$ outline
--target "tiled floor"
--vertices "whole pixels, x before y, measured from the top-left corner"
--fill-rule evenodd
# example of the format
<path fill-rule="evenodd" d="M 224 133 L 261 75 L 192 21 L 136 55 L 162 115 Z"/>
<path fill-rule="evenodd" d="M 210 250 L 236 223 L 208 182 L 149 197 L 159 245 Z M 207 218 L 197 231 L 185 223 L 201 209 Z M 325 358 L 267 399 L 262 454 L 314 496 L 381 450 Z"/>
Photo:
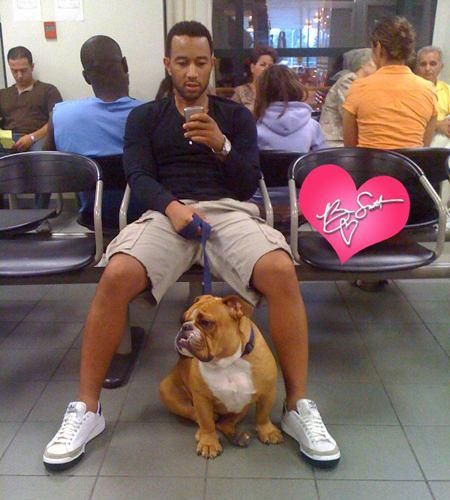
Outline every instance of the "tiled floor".
<path fill-rule="evenodd" d="M 108 423 L 107 431 L 91 443 L 83 461 L 66 473 L 48 475 L 42 464 L 42 449 L 58 427 L 66 405 L 75 396 L 77 388 L 80 336 L 83 320 L 95 287 L 91 285 L 0 287 L 0 500 L 105 499 L 197 499 L 220 500 L 246 499 L 397 500 L 450 499 L 450 280 L 393 282 L 382 293 L 366 293 L 344 283 L 309 283 L 302 286 L 310 322 L 310 396 L 318 402 L 323 417 L 342 449 L 342 460 L 337 468 L 331 471 L 315 470 L 299 458 L 296 445 L 288 438 L 281 446 L 267 447 L 254 440 L 248 449 L 237 449 L 224 442 L 224 455 L 209 463 L 195 455 L 194 426 L 169 415 L 158 400 L 158 382 L 176 360 L 172 345 L 180 314 L 186 305 L 188 290 L 185 284 L 176 284 L 156 311 L 141 297 L 132 307 L 132 321 L 147 328 L 146 344 L 131 380 L 124 388 L 103 391 L 103 404 Z M 262 307 L 255 314 L 256 322 L 267 333 L 266 309 Z M 274 420 L 279 421 L 283 394 L 281 379 L 278 400 L 273 413 Z"/>

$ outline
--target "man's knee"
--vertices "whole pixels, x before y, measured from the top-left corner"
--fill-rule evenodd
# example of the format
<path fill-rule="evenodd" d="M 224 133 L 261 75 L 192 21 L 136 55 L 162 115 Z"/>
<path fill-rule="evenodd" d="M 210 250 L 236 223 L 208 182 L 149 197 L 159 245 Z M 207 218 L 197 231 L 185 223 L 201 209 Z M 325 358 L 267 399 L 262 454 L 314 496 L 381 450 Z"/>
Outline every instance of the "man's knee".
<path fill-rule="evenodd" d="M 269 253 L 260 258 L 255 266 L 252 280 L 255 287 L 264 293 L 267 285 L 267 287 L 277 285 L 292 285 L 297 283 L 297 278 L 294 265 L 289 255 L 282 250 L 278 250 Z"/>
<path fill-rule="evenodd" d="M 111 259 L 105 269 L 100 282 L 99 287 L 110 295 L 113 294 L 118 297 L 128 298 L 130 300 L 140 293 L 149 286 L 149 282 L 146 271 L 142 264 L 133 257 L 125 254 L 116 254 Z"/>

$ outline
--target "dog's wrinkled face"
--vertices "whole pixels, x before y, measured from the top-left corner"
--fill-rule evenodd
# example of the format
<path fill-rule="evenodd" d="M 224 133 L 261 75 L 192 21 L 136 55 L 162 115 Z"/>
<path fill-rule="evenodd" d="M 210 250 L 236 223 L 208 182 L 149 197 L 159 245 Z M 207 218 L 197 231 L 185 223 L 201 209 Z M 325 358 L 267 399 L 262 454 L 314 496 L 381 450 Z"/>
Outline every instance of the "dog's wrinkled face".
<path fill-rule="evenodd" d="M 186 356 L 195 357 L 203 362 L 208 362 L 214 359 L 222 359 L 233 355 L 245 339 L 245 335 L 250 327 L 249 318 L 252 312 L 252 307 L 237 296 L 229 296 L 224 298 L 214 297 L 210 295 L 205 295 L 197 298 L 193 304 L 185 313 L 183 317 L 184 322 L 176 337 L 175 344 L 179 353 Z"/>

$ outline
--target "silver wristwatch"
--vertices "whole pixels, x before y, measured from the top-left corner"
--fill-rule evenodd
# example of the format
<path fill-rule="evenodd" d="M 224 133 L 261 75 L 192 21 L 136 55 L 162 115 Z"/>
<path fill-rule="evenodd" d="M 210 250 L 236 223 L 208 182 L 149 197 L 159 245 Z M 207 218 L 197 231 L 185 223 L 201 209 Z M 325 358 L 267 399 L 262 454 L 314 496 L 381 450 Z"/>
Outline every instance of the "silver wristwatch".
<path fill-rule="evenodd" d="M 230 153 L 232 147 L 230 142 L 228 138 L 224 135 L 223 134 L 224 139 L 224 143 L 222 149 L 219 151 L 217 151 L 213 150 L 214 153 L 226 156 Z"/>

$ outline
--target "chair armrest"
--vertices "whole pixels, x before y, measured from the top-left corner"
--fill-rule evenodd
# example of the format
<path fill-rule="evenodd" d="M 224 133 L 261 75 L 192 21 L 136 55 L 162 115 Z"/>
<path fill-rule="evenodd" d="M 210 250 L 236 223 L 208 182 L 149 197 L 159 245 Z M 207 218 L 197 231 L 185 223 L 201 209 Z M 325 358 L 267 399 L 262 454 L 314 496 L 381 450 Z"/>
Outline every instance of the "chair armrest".
<path fill-rule="evenodd" d="M 103 238 L 102 215 L 102 208 L 103 186 L 103 180 L 98 180 L 96 184 L 95 198 L 93 216 L 94 214 L 94 225 L 95 239 L 96 249 L 95 260 L 94 265 L 98 263 L 101 259 L 103 255 Z"/>
<path fill-rule="evenodd" d="M 447 211 L 443 204 L 442 200 L 433 187 L 425 175 L 420 175 L 419 180 L 424 188 L 427 192 L 430 197 L 433 201 L 438 211 L 438 233 L 436 238 L 436 242 L 435 249 L 436 258 L 439 258 L 442 253 L 445 243 L 446 224 L 447 216 Z"/>
<path fill-rule="evenodd" d="M 119 212 L 119 230 L 122 230 L 127 224 L 127 214 L 130 201 L 131 191 L 131 190 L 128 184 L 127 184 L 122 200 L 122 201 Z"/>
<path fill-rule="evenodd" d="M 259 180 L 259 186 L 263 201 L 264 209 L 265 209 L 266 223 L 272 227 L 273 227 L 274 223 L 274 215 L 273 208 L 264 178 L 262 174 Z"/>
<path fill-rule="evenodd" d="M 288 182 L 289 191 L 290 209 L 290 244 L 293 256 L 295 261 L 298 263 L 301 261 L 298 251 L 298 233 L 299 229 L 298 224 L 298 205 L 296 184 L 294 179 L 290 178 Z"/>

